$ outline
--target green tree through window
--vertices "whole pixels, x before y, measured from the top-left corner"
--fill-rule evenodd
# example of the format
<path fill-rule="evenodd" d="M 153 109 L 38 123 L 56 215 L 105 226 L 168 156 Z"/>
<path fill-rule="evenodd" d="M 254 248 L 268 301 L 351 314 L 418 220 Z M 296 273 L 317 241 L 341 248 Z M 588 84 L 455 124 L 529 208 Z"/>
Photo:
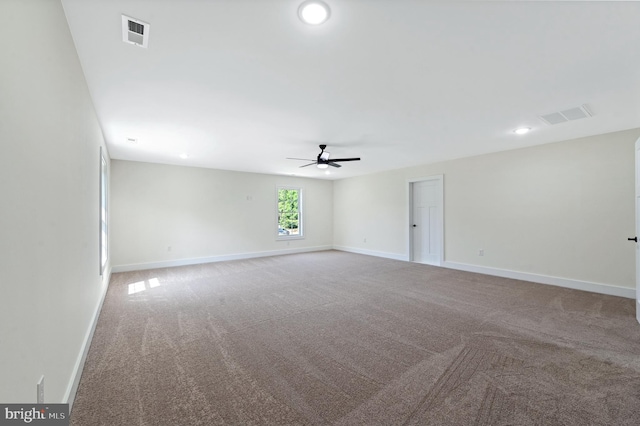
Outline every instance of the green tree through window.
<path fill-rule="evenodd" d="M 282 188 L 278 190 L 278 236 L 295 235 L 301 235 L 300 189 Z"/>

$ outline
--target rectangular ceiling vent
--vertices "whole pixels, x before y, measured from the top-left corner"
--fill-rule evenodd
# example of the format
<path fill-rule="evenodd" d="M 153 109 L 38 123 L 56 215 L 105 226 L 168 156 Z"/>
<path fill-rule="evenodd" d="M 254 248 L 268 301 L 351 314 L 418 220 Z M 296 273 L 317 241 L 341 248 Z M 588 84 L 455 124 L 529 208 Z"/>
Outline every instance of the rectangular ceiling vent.
<path fill-rule="evenodd" d="M 123 41 L 129 43 L 137 45 L 141 47 L 147 48 L 150 28 L 150 24 L 144 22 L 137 19 L 122 15 L 122 33 Z"/>
<path fill-rule="evenodd" d="M 583 106 L 567 109 L 559 112 L 555 112 L 548 114 L 539 116 L 539 118 L 547 124 L 554 125 L 569 121 L 592 117 L 592 115 L 588 108 L 586 104 L 582 105 Z"/>

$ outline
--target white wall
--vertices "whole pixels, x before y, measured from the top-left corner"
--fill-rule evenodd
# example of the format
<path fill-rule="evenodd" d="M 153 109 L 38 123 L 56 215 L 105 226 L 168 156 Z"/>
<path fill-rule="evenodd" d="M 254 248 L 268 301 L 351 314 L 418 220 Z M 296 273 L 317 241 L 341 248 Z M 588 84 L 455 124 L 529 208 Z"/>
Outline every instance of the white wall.
<path fill-rule="evenodd" d="M 635 285 L 634 244 L 629 244 L 626 237 L 634 235 L 634 142 L 640 135 L 640 129 L 626 131 L 428 165 L 338 181 L 334 185 L 334 245 L 346 249 L 408 260 L 408 179 L 440 174 L 444 174 L 445 260 L 452 267 L 479 266 L 486 272 L 512 271 L 633 289 Z M 478 257 L 478 249 L 485 249 L 484 257 Z"/>
<path fill-rule="evenodd" d="M 332 182 L 328 181 L 280 176 L 113 160 L 112 165 L 112 252 L 114 269 L 119 271 L 211 261 L 242 257 L 331 248 L 333 235 L 333 207 Z M 290 185 L 303 188 L 304 227 L 305 239 L 277 242 L 276 189 L 277 185 Z"/>
<path fill-rule="evenodd" d="M 72 390 L 76 372 L 92 322 L 107 284 L 99 275 L 98 245 L 99 197 L 99 150 L 103 140 L 81 68 L 60 2 L 47 0 L 1 0 L 0 5 L 0 49 L 3 59 L 0 68 L 0 190 L 2 206 L 0 210 L 0 402 L 36 402 L 36 381 L 45 374 L 45 402 L 65 402 Z"/>

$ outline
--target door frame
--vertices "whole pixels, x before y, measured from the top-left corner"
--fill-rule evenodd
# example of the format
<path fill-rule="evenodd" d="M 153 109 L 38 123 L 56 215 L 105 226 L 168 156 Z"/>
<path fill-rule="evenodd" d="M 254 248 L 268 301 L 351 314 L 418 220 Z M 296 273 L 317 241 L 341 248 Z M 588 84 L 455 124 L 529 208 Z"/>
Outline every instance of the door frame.
<path fill-rule="evenodd" d="M 635 206 L 634 212 L 635 226 L 635 235 L 637 239 L 640 234 L 640 208 L 639 204 L 640 196 L 640 137 L 635 143 L 634 147 L 635 161 L 635 180 L 634 184 L 635 190 L 634 206 Z M 636 318 L 639 324 L 640 322 L 640 244 L 636 240 L 635 247 L 636 251 L 635 255 L 636 279 Z"/>
<path fill-rule="evenodd" d="M 436 175 L 407 179 L 407 186 L 408 211 L 407 234 L 407 240 L 409 245 L 408 250 L 409 255 L 408 260 L 414 263 L 414 239 L 412 230 L 413 218 L 413 191 L 414 183 L 428 181 L 436 181 L 436 185 L 438 189 L 439 197 L 438 203 L 439 205 L 438 214 L 440 218 L 440 226 L 438 230 L 440 237 L 440 245 L 439 249 L 440 255 L 436 266 L 442 266 L 444 262 L 444 174 L 439 175 Z"/>

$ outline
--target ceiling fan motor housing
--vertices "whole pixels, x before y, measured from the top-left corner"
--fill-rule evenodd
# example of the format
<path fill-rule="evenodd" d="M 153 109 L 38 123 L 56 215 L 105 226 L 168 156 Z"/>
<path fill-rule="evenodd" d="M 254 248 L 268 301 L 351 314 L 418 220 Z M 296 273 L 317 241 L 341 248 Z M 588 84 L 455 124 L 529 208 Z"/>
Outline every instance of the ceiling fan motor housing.
<path fill-rule="evenodd" d="M 329 158 L 330 154 L 329 152 L 324 152 L 325 147 L 326 149 L 326 144 L 322 144 L 320 145 L 319 146 L 321 150 L 322 151 L 318 154 L 317 161 L 320 164 L 325 164 L 329 162 Z"/>

